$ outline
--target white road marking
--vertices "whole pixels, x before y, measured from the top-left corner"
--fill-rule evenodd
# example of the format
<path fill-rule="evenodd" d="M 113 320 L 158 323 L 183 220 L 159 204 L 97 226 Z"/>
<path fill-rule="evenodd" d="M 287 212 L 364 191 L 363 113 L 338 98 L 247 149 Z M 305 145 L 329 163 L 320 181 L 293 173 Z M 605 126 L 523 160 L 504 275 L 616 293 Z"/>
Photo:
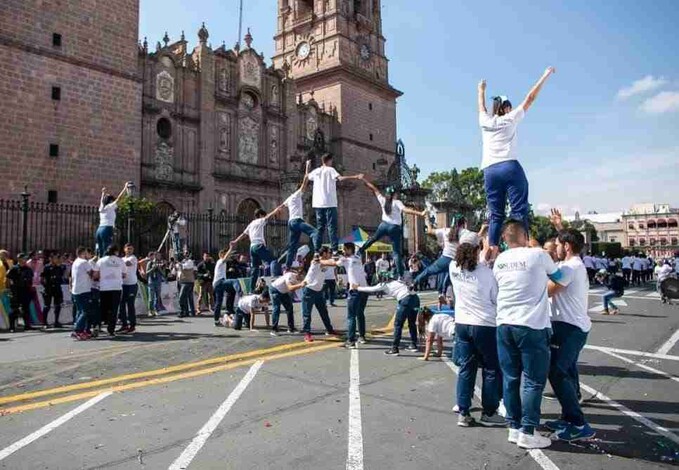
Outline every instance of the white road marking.
<path fill-rule="evenodd" d="M 169 470 L 177 470 L 186 469 L 223 419 L 253 379 L 262 365 L 264 361 L 259 361 L 252 365 L 252 366 L 236 387 L 227 398 L 199 431 L 192 441 L 186 448 L 182 454 L 170 465 Z"/>
<path fill-rule="evenodd" d="M 602 351 L 601 352 L 616 358 L 625 362 L 631 364 L 648 371 L 665 377 L 677 382 L 679 382 L 679 377 L 670 374 L 640 363 L 634 361 L 614 353 L 610 351 Z"/>
<path fill-rule="evenodd" d="M 542 469 L 547 470 L 559 470 L 559 467 L 550 459 L 546 456 L 542 450 L 538 449 L 531 449 L 527 451 L 535 461 L 540 465 Z M 455 374 L 457 376 L 459 371 L 458 367 L 454 365 L 450 358 L 444 355 L 442 358 L 444 362 Z M 481 390 L 476 384 L 474 390 L 476 396 L 479 401 L 481 400 Z"/>
<path fill-rule="evenodd" d="M 661 298 L 660 293 L 656 292 L 653 292 L 644 296 L 647 298 L 652 298 L 659 299 Z"/>
<path fill-rule="evenodd" d="M 348 451 L 346 465 L 346 470 L 363 470 L 363 444 L 362 429 L 361 406 L 360 394 L 359 353 L 357 349 L 351 350 L 350 369 L 349 404 L 348 429 Z"/>
<path fill-rule="evenodd" d="M 674 332 L 674 334 L 657 350 L 657 354 L 667 354 L 674 346 L 679 340 L 679 329 Z"/>
<path fill-rule="evenodd" d="M 679 436 L 672 433 L 666 428 L 660 426 L 649 419 L 631 410 L 625 406 L 613 400 L 597 390 L 581 382 L 580 383 L 581 388 L 595 396 L 591 399 L 597 399 L 605 402 L 610 406 L 617 409 L 622 413 L 628 416 L 647 427 L 653 430 L 677 444 L 679 444 Z"/>
<path fill-rule="evenodd" d="M 79 414 L 98 403 L 105 398 L 111 395 L 114 392 L 106 391 L 96 396 L 55 420 L 29 435 L 5 448 L 0 453 L 0 461 L 6 458 L 15 452 L 28 445 L 57 428 Z"/>
<path fill-rule="evenodd" d="M 590 345 L 586 345 L 585 349 L 597 350 L 602 351 L 608 351 L 619 354 L 624 354 L 658 359 L 667 360 L 679 361 L 679 356 L 669 355 L 660 354 L 634 350 L 621 349 L 599 346 Z"/>
<path fill-rule="evenodd" d="M 589 312 L 596 313 L 603 311 L 603 303 L 599 304 L 598 304 L 593 307 L 589 309 Z M 625 307 L 629 305 L 623 300 L 619 299 L 618 299 L 613 299 L 613 303 L 617 306 L 619 306 Z"/>

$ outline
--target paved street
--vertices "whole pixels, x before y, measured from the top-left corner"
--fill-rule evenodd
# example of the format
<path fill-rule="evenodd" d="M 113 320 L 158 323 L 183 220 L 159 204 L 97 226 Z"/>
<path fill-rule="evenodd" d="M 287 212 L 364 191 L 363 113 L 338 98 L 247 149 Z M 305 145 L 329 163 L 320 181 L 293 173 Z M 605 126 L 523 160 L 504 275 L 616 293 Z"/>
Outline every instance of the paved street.
<path fill-rule="evenodd" d="M 341 350 L 339 342 L 317 334 L 315 343 L 305 345 L 299 336 L 270 337 L 267 331 L 246 332 L 214 327 L 209 316 L 180 321 L 174 315 L 143 320 L 136 336 L 80 343 L 69 340 L 67 332 L 34 332 L 0 336 L 0 408 L 0 467 L 11 469 L 166 469 L 171 468 L 218 469 L 418 469 L 422 468 L 621 469 L 670 468 L 679 458 L 679 307 L 662 305 L 650 288 L 631 289 L 618 316 L 592 315 L 594 326 L 581 360 L 580 375 L 586 415 L 598 434 L 594 441 L 572 445 L 557 442 L 549 449 L 528 453 L 506 442 L 506 430 L 479 427 L 459 428 L 452 410 L 456 368 L 448 361 L 421 362 L 415 353 L 403 352 L 397 359 L 382 354 L 391 336 L 378 331 L 388 325 L 395 301 L 371 299 L 367 313 L 373 339 L 356 351 Z M 557 401 L 543 401 L 543 418 L 555 418 L 559 412 Z M 344 301 L 331 312 L 334 324 L 343 327 Z M 601 304 L 596 288 L 591 291 L 590 308 Z M 321 320 L 314 316 L 313 324 L 318 329 Z M 428 293 L 423 300 L 432 301 L 436 298 Z"/>

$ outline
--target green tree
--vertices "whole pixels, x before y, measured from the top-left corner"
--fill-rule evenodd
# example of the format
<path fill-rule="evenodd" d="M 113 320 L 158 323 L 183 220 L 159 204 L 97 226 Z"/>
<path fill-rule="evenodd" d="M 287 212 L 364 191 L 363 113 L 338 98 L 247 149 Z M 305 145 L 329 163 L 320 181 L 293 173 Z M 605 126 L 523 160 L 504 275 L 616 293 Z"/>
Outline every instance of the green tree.
<path fill-rule="evenodd" d="M 486 208 L 486 198 L 483 180 L 483 173 L 476 167 L 470 167 L 464 169 L 459 173 L 456 168 L 449 171 L 431 173 L 423 182 L 422 186 L 433 191 L 428 197 L 429 202 L 449 201 L 458 205 L 462 208 L 467 208 L 472 216 L 471 225 L 477 227 L 483 221 Z"/>

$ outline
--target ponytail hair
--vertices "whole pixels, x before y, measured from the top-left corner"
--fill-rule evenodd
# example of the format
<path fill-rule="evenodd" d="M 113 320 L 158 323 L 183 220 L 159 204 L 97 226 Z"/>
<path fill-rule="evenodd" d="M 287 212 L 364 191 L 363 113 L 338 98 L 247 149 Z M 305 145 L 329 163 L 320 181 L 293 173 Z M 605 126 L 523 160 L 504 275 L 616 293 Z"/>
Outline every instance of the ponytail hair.
<path fill-rule="evenodd" d="M 387 194 L 385 197 L 385 202 L 383 207 L 385 214 L 390 215 L 391 215 L 392 210 L 393 206 L 393 194 Z"/>
<path fill-rule="evenodd" d="M 459 241 L 459 233 L 461 229 L 465 227 L 467 222 L 466 218 L 462 215 L 456 214 L 453 218 L 448 235 L 448 240 L 451 244 Z"/>

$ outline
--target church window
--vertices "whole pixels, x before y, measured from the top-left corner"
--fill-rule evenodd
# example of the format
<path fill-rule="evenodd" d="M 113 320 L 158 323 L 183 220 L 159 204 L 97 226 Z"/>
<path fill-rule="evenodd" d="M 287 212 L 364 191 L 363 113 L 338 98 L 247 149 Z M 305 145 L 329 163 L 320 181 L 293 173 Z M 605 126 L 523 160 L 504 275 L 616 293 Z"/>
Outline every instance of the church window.
<path fill-rule="evenodd" d="M 59 155 L 59 145 L 57 144 L 50 144 L 49 147 L 49 156 L 52 157 L 58 157 Z"/>
<path fill-rule="evenodd" d="M 53 33 L 52 39 L 52 43 L 54 47 L 61 47 L 62 43 L 62 37 L 60 33 Z"/>
<path fill-rule="evenodd" d="M 47 201 L 49 203 L 57 203 L 58 201 L 58 194 L 56 190 L 48 190 Z"/>
<path fill-rule="evenodd" d="M 368 103 L 368 107 L 370 111 L 371 110 L 372 112 L 373 108 L 373 107 L 372 103 Z"/>
<path fill-rule="evenodd" d="M 52 100 L 54 100 L 59 101 L 61 96 L 61 88 L 57 86 L 52 86 L 52 93 L 51 91 Z"/>
<path fill-rule="evenodd" d="M 163 139 L 169 139 L 172 134 L 172 127 L 170 121 L 166 118 L 160 118 L 157 123 L 157 132 L 159 137 Z"/>

